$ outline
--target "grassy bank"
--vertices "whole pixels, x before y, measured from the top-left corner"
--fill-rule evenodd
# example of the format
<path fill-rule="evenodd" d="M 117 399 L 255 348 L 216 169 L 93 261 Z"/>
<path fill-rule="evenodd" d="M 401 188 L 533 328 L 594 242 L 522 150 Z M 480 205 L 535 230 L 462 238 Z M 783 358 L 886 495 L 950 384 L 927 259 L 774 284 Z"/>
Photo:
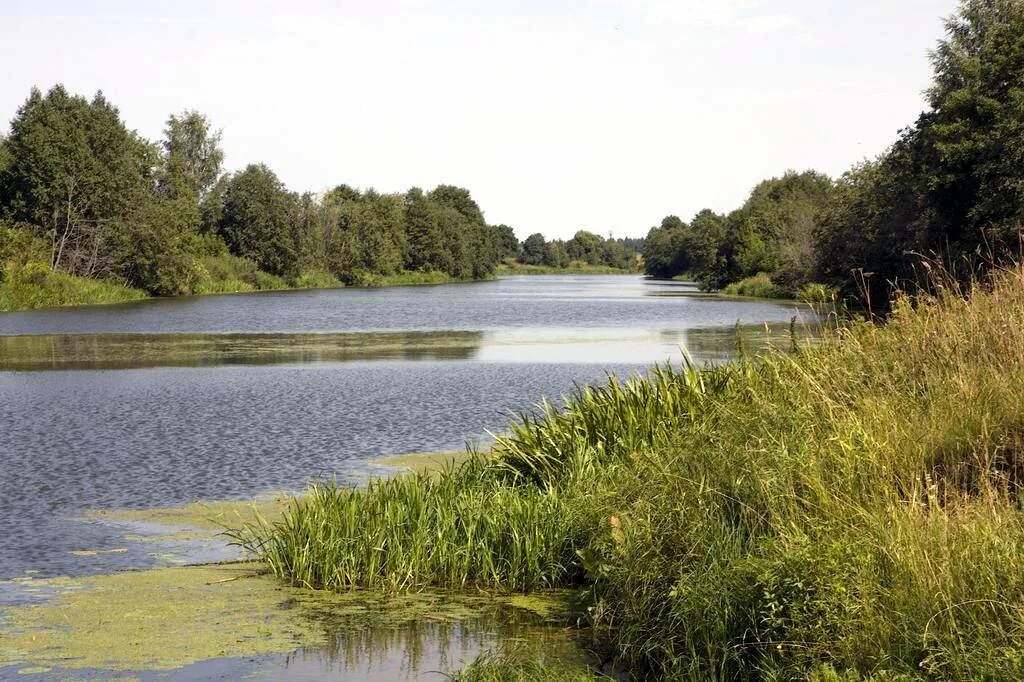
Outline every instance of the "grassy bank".
<path fill-rule="evenodd" d="M 775 284 L 768 273 L 758 273 L 758 274 L 728 285 L 720 291 L 723 295 L 753 298 L 785 300 L 795 300 L 811 304 L 817 304 L 836 303 L 838 295 L 838 291 L 832 287 L 818 283 L 809 283 L 796 290 L 786 289 Z"/>
<path fill-rule="evenodd" d="M 149 298 L 145 291 L 102 280 L 71 276 L 59 271 L 51 271 L 45 266 L 32 264 L 31 276 L 13 275 L 0 282 L 0 312 L 4 312 L 83 305 L 118 303 Z M 196 295 L 204 295 L 284 290 L 340 288 L 346 286 L 327 272 L 310 270 L 290 281 L 260 271 L 248 260 L 228 255 L 203 257 L 194 290 Z M 388 276 L 368 275 L 357 279 L 351 286 L 367 288 L 443 284 L 462 281 L 438 271 L 405 271 Z"/>
<path fill-rule="evenodd" d="M 1024 523 L 1017 492 L 1024 463 L 1024 277 L 1014 270 L 966 296 L 947 288 L 935 296 L 900 301 L 886 326 L 852 326 L 816 347 L 712 369 L 658 369 L 649 378 L 585 389 L 560 413 L 550 408 L 511 426 L 489 457 L 476 458 L 439 476 L 406 476 L 354 490 L 319 485 L 279 523 L 249 526 L 247 541 L 280 577 L 296 585 L 341 590 L 353 587 L 488 586 L 522 591 L 542 586 L 585 586 L 590 590 L 592 625 L 634 670 L 695 679 L 863 679 L 1007 678 L 1024 673 Z"/>
<path fill-rule="evenodd" d="M 92 304 L 119 303 L 146 298 L 147 294 L 143 291 L 114 283 L 80 277 L 76 277 L 35 264 L 8 273 L 0 283 L 0 311 L 8 311 Z"/>
<path fill-rule="evenodd" d="M 519 263 L 513 260 L 507 260 L 497 266 L 496 275 L 596 275 L 619 274 L 639 274 L 639 270 L 629 270 L 602 265 L 592 265 L 584 262 L 574 261 L 565 267 L 555 267 L 543 265 L 530 265 Z"/>

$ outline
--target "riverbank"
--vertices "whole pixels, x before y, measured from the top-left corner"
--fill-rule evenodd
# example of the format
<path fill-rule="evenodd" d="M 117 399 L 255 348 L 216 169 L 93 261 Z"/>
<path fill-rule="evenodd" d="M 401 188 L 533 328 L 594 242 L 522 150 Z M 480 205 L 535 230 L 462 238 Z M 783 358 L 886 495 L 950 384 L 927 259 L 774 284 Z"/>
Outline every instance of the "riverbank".
<path fill-rule="evenodd" d="M 279 679 L 284 669 L 294 672 L 297 657 L 306 671 L 345 680 L 414 678 L 419 674 L 442 672 L 457 675 L 470 662 L 481 657 L 460 679 L 479 679 L 485 661 L 499 660 L 525 646 L 546 665 L 576 674 L 587 671 L 590 657 L 570 636 L 565 626 L 580 619 L 574 591 L 548 590 L 526 596 L 499 591 L 418 590 L 414 593 L 358 589 L 342 594 L 281 585 L 264 565 L 236 554 L 215 563 L 174 565 L 189 560 L 189 554 L 165 555 L 167 547 L 208 542 L 227 544 L 223 530 L 257 522 L 276 523 L 293 501 L 281 494 L 236 501 L 199 501 L 175 508 L 93 510 L 78 522 L 109 524 L 122 529 L 124 544 L 149 543 L 170 566 L 75 577 L 41 577 L 31 572 L 19 578 L 0 580 L 0 677 L 17 674 L 20 679 L 50 679 L 55 676 L 183 675 L 189 679 L 208 675 Z M 388 456 L 373 463 L 384 476 L 408 471 L 426 475 L 446 470 L 471 457 L 470 453 L 455 451 Z M 122 548 L 71 552 L 85 561 L 94 555 L 128 551 Z"/>
<path fill-rule="evenodd" d="M 511 261 L 505 261 L 497 266 L 495 274 L 500 275 L 637 275 L 641 274 L 639 270 L 628 270 L 602 265 L 592 265 L 585 263 L 577 262 L 566 267 L 556 267 L 541 265 L 529 265 Z"/>
<path fill-rule="evenodd" d="M 785 291 L 774 284 L 767 273 L 762 273 L 730 284 L 719 290 L 706 292 L 707 295 L 741 299 L 783 302 L 788 303 L 797 302 L 817 306 L 838 307 L 842 305 L 838 292 L 835 288 L 819 283 L 808 283 L 797 292 Z M 685 273 L 666 279 L 648 276 L 652 281 L 679 282 L 699 287 L 699 284 L 691 274 Z"/>
<path fill-rule="evenodd" d="M 0 282 L 0 313 L 53 308 L 120 303 L 156 298 L 142 290 L 107 281 L 67 275 L 63 272 L 40 268 L 29 277 L 19 275 Z M 280 278 L 258 272 L 257 276 L 245 278 L 210 279 L 197 285 L 195 296 L 281 291 L 341 288 L 370 288 L 432 285 L 485 280 L 460 280 L 440 271 L 421 272 L 407 271 L 387 276 L 368 276 L 355 285 L 346 285 L 326 273 L 312 272 L 299 277 L 292 286 Z"/>
<path fill-rule="evenodd" d="M 966 294 L 946 285 L 936 296 L 898 301 L 887 325 L 845 327 L 819 345 L 711 369 L 658 369 L 648 377 L 583 390 L 565 407 L 512 425 L 488 459 L 473 460 L 448 473 L 399 477 L 356 490 L 317 485 L 287 512 L 283 524 L 250 524 L 248 545 L 285 581 L 340 591 L 369 586 L 400 590 L 433 585 L 526 591 L 551 586 L 584 588 L 590 599 L 589 625 L 636 671 L 687 679 L 723 678 L 908 679 L 1016 678 L 1024 670 L 1024 519 L 1018 495 L 1024 438 L 1024 273 L 1014 269 Z"/>

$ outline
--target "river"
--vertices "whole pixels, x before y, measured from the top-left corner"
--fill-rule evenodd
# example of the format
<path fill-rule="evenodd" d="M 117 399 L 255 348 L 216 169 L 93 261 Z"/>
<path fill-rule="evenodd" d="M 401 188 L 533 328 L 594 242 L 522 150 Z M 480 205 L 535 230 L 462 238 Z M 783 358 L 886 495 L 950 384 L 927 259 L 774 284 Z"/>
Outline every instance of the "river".
<path fill-rule="evenodd" d="M 0 314 L 0 518 L 5 536 L 0 555 L 0 579 L 92 574 L 165 565 L 174 559 L 142 542 L 126 547 L 123 527 L 84 516 L 91 510 L 174 506 L 201 499 L 244 499 L 275 491 L 299 491 L 311 480 L 327 477 L 355 484 L 382 470 L 372 462 L 384 455 L 457 449 L 468 443 L 483 443 L 517 411 L 528 410 L 542 398 L 559 399 L 579 383 L 602 381 L 608 371 L 627 376 L 663 361 L 681 362 L 685 352 L 697 363 L 727 361 L 737 350 L 737 329 L 752 344 L 788 339 L 791 319 L 809 323 L 815 317 L 802 305 L 705 296 L 686 283 L 648 281 L 638 276 L 519 276 L 478 283 L 404 288 L 315 290 L 148 300 L 129 304 Z M 215 552 L 189 556 L 197 561 L 223 556 Z"/>

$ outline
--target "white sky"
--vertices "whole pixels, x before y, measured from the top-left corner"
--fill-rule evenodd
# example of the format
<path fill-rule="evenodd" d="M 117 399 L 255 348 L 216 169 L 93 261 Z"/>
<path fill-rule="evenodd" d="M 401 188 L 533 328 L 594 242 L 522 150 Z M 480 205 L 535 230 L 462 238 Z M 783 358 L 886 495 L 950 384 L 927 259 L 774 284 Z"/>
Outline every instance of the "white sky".
<path fill-rule="evenodd" d="M 687 219 L 706 206 L 721 212 L 737 207 L 758 180 L 792 169 L 814 168 L 836 176 L 857 160 L 878 155 L 920 111 L 931 72 L 927 54 L 942 34 L 942 18 L 954 12 L 956 0 L 622 0 L 493 2 L 402 0 L 353 2 L 45 1 L 0 0 L 0 117 L 10 120 L 34 84 L 45 90 L 57 82 L 88 96 L 100 88 L 119 108 L 129 127 L 156 140 L 169 113 L 195 107 L 221 126 L 228 170 L 264 161 L 294 190 L 322 190 L 340 183 L 391 192 L 450 183 L 469 187 L 490 222 L 511 224 L 522 238 L 535 231 L 566 238 L 581 228 L 623 236 L 641 236 L 669 212 Z"/>

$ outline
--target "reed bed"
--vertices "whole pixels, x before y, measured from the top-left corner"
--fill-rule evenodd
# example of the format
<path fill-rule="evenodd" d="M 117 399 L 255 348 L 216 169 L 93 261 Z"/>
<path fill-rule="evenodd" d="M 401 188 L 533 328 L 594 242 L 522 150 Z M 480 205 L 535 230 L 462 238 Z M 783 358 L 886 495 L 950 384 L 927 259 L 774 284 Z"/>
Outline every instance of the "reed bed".
<path fill-rule="evenodd" d="M 1020 490 L 1024 475 L 1024 271 L 1012 268 L 966 290 L 938 280 L 927 293 L 899 298 L 886 325 L 844 325 L 820 344 L 715 368 L 657 367 L 645 378 L 580 388 L 559 410 L 549 404 L 511 424 L 491 454 L 435 477 L 401 477 L 357 490 L 318 486 L 281 523 L 252 528 L 248 543 L 284 578 L 303 585 L 341 589 L 361 584 L 398 589 L 430 584 L 527 590 L 542 585 L 580 586 L 589 594 L 591 631 L 615 647 L 621 661 L 638 675 L 682 679 L 1018 679 L 1024 675 L 1024 526 Z"/>

